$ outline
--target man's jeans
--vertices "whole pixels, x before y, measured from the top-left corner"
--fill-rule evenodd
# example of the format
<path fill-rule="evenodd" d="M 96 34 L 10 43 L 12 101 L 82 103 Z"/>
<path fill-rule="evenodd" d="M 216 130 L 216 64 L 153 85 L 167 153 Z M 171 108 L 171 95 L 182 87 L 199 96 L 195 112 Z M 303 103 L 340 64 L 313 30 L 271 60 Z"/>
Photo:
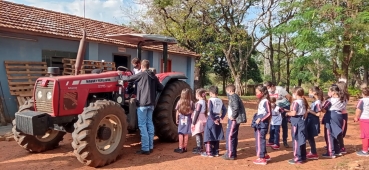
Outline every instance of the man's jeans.
<path fill-rule="evenodd" d="M 140 130 L 141 140 L 141 150 L 144 151 L 148 151 L 151 149 L 153 149 L 153 145 L 154 131 L 153 118 L 152 120 L 153 114 L 154 106 L 144 106 L 142 107 L 138 107 L 137 109 L 138 125 Z"/>

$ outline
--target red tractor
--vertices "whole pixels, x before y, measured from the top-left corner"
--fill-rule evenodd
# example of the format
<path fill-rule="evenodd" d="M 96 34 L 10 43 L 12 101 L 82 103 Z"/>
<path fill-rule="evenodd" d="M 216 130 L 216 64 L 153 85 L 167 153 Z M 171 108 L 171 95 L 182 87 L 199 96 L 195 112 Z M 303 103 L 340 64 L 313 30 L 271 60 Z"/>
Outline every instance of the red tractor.
<path fill-rule="evenodd" d="M 20 107 L 13 121 L 13 129 L 14 137 L 17 143 L 28 151 L 38 153 L 56 148 L 66 133 L 72 133 L 74 153 L 78 160 L 83 164 L 94 167 L 99 167 L 107 165 L 115 161 L 122 153 L 123 145 L 126 139 L 127 130 L 131 131 L 135 131 L 138 127 L 136 111 L 136 105 L 134 97 L 131 93 L 134 85 L 127 82 L 123 82 L 119 77 L 123 75 L 127 76 L 132 75 L 131 71 L 123 67 L 118 71 L 112 71 L 100 73 L 77 75 L 81 67 L 81 62 L 83 59 L 84 43 L 86 35 L 85 31 L 79 47 L 76 64 L 76 75 L 72 76 L 52 76 L 57 74 L 59 68 L 49 68 L 51 76 L 38 78 L 35 84 L 33 98 Z M 170 142 L 177 141 L 177 127 L 175 123 L 175 106 L 178 101 L 182 89 L 191 87 L 186 83 L 180 79 L 188 79 L 183 73 L 175 72 L 159 73 L 157 76 L 165 88 L 157 97 L 156 104 L 153 116 L 156 134 L 160 140 Z M 167 45 L 177 43 L 174 38 L 156 35 L 134 34 L 126 34 L 124 35 L 110 35 L 107 37 L 122 40 L 129 42 L 138 42 L 138 48 L 137 52 L 139 59 L 141 56 L 141 46 L 151 44 L 163 44 L 164 71 L 166 71 L 167 51 Z"/>

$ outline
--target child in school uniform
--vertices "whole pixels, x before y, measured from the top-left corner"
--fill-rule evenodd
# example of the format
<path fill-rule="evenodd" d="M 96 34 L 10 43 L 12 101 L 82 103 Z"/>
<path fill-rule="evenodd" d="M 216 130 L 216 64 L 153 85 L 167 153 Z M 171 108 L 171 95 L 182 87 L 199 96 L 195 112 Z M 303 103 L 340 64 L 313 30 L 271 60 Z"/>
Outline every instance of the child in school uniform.
<path fill-rule="evenodd" d="M 359 121 L 360 127 L 361 132 L 360 137 L 362 140 L 362 150 L 355 153 L 359 156 L 362 156 L 369 157 L 369 111 L 369 89 L 368 87 L 364 87 L 363 89 L 362 87 L 362 94 L 363 98 L 359 100 L 359 101 L 356 108 L 356 112 L 355 116 L 354 121 L 357 122 Z"/>
<path fill-rule="evenodd" d="M 236 159 L 237 155 L 238 135 L 238 134 L 240 123 L 246 123 L 246 114 L 244 106 L 242 101 L 238 95 L 235 92 L 236 89 L 234 85 L 228 85 L 226 88 L 229 103 L 228 104 L 228 120 L 226 136 L 226 152 L 222 157 L 223 159 L 228 160 L 232 160 Z"/>
<path fill-rule="evenodd" d="M 299 87 L 295 87 L 293 90 L 293 95 L 294 101 L 292 105 L 291 106 L 291 110 L 286 115 L 291 116 L 290 121 L 291 119 L 291 132 L 293 147 L 293 151 L 294 158 L 288 161 L 288 163 L 293 164 L 301 164 L 305 162 L 307 154 L 306 153 L 306 147 L 305 124 L 305 120 L 304 120 L 307 116 L 307 112 L 308 104 L 306 100 L 303 96 L 304 96 L 304 92 L 303 88 Z"/>
<path fill-rule="evenodd" d="M 280 129 L 282 122 L 282 117 L 281 113 L 285 112 L 284 111 L 284 109 L 276 105 L 276 98 L 272 97 L 270 99 L 272 111 L 272 115 L 270 129 L 270 134 L 269 143 L 266 145 L 269 146 L 274 150 L 276 150 L 280 149 L 280 143 L 279 145 L 280 135 Z"/>
<path fill-rule="evenodd" d="M 193 104 L 191 100 L 191 90 L 187 88 L 182 90 L 181 95 L 176 107 L 177 112 L 176 117 L 177 122 L 178 126 L 179 143 L 179 147 L 176 149 L 174 149 L 174 152 L 179 153 L 187 152 L 188 137 L 191 132 L 191 128 L 192 118 L 191 118 L 194 108 Z"/>
<path fill-rule="evenodd" d="M 206 148 L 206 152 L 202 152 L 200 156 L 209 157 L 215 157 L 219 156 L 219 142 L 220 140 L 224 140 L 224 135 L 222 125 L 220 121 L 224 118 L 227 111 L 227 109 L 224 105 L 222 101 L 222 100 L 217 97 L 218 93 L 218 87 L 214 86 L 211 86 L 208 91 L 209 91 L 210 99 L 209 97 L 208 104 L 208 116 L 205 127 L 204 132 L 204 140 Z"/>
<path fill-rule="evenodd" d="M 201 153 L 203 150 L 203 144 L 204 146 L 203 139 L 203 135 L 204 129 L 206 122 L 206 91 L 203 89 L 198 89 L 196 92 L 196 99 L 198 100 L 195 105 L 195 110 L 192 119 L 191 132 L 192 130 L 192 136 L 196 136 L 196 143 L 197 145 L 195 149 L 194 147 L 193 153 L 196 154 L 201 154 Z"/>
<path fill-rule="evenodd" d="M 258 85 L 255 90 L 256 94 L 256 95 L 259 100 L 257 113 L 254 115 L 253 120 L 251 125 L 254 129 L 254 131 L 256 146 L 257 159 L 252 162 L 255 164 L 262 165 L 266 165 L 268 160 L 269 161 L 271 160 L 270 156 L 267 154 L 266 145 L 266 135 L 268 132 L 269 123 L 272 112 L 271 109 L 269 93 L 266 86 Z"/>
<path fill-rule="evenodd" d="M 339 146 L 339 141 L 342 137 L 344 122 L 342 111 L 346 106 L 347 99 L 346 98 L 347 96 L 342 93 L 337 85 L 332 85 L 329 89 L 329 95 L 332 96 L 328 99 L 327 99 L 330 103 L 329 116 L 328 118 L 328 115 L 325 121 L 325 125 L 327 133 L 327 153 L 326 153 L 322 155 L 324 158 L 328 158 L 332 159 L 343 154 L 340 153 L 341 150 Z"/>
<path fill-rule="evenodd" d="M 320 89 L 319 87 L 315 86 L 309 90 L 309 97 L 314 99 L 313 103 L 311 105 L 309 110 L 307 111 L 308 113 L 306 120 L 305 119 L 306 125 L 306 130 L 307 139 L 310 145 L 311 150 L 310 151 L 307 155 L 307 159 L 318 159 L 319 157 L 317 153 L 316 145 L 314 137 L 318 136 L 320 132 L 320 122 L 319 117 L 321 113 L 321 104 L 323 100 L 323 93 Z"/>
<path fill-rule="evenodd" d="M 347 109 L 346 109 L 350 94 L 349 96 L 349 94 L 347 90 L 347 84 L 345 82 L 341 81 L 339 81 L 336 85 L 338 86 L 342 94 L 346 96 L 346 100 L 345 105 L 342 111 L 343 121 L 342 134 L 342 138 L 339 138 L 339 142 L 340 152 L 341 154 L 345 154 L 347 153 L 345 148 L 344 141 L 345 136 L 347 131 L 347 127 L 348 123 L 347 124 L 348 118 L 348 114 Z"/>

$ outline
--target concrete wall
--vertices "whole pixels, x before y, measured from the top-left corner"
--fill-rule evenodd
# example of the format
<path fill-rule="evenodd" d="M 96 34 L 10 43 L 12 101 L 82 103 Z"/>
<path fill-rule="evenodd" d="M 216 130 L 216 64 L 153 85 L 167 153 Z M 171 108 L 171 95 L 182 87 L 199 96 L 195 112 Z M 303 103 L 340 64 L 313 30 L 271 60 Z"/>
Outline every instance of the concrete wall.
<path fill-rule="evenodd" d="M 0 77 L 0 81 L 6 105 L 5 112 L 13 118 L 15 112 L 18 110 L 16 98 L 10 95 L 5 68 L 3 63 L 7 60 L 20 61 L 42 61 L 42 50 L 53 50 L 71 52 L 78 52 L 79 41 L 75 41 L 37 36 L 24 35 L 0 31 L 0 69 L 3 74 Z M 137 56 L 136 49 L 126 48 L 126 52 L 118 52 L 118 46 L 104 44 L 100 44 L 95 42 L 88 42 L 86 45 L 85 59 L 90 60 L 104 60 L 107 62 L 112 62 L 114 54 L 115 55 L 129 56 L 128 61 Z M 172 61 L 172 71 L 182 72 L 185 73 L 188 78 L 187 82 L 193 89 L 194 77 L 194 58 L 184 56 L 169 54 L 170 58 Z M 157 72 L 160 72 L 162 53 L 160 52 L 146 51 L 142 51 L 142 59 L 148 59 L 152 67 L 156 68 Z M 12 37 L 10 38 L 4 38 L 6 37 Z M 129 67 L 131 69 L 130 64 Z"/>

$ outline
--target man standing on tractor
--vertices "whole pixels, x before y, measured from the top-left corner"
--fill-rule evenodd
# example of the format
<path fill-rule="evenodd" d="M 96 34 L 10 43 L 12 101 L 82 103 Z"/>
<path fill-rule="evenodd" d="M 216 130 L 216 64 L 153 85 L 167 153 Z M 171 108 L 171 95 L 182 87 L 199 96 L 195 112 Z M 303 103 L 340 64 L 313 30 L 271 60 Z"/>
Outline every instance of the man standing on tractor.
<path fill-rule="evenodd" d="M 135 58 L 133 59 L 132 59 L 131 63 L 133 66 L 133 70 L 134 74 L 139 74 L 137 73 L 141 72 L 141 62 L 139 58 Z"/>
<path fill-rule="evenodd" d="M 141 149 L 135 153 L 142 154 L 149 155 L 153 150 L 154 126 L 153 123 L 153 114 L 156 96 L 156 92 L 159 92 L 163 90 L 163 85 L 159 81 L 155 74 L 149 70 L 149 60 L 143 60 L 140 65 L 141 71 L 134 75 L 129 77 L 125 76 L 123 78 L 124 81 L 137 82 L 136 91 L 137 89 L 137 104 L 138 108 L 137 109 L 138 125 L 140 130 L 141 140 Z"/>

